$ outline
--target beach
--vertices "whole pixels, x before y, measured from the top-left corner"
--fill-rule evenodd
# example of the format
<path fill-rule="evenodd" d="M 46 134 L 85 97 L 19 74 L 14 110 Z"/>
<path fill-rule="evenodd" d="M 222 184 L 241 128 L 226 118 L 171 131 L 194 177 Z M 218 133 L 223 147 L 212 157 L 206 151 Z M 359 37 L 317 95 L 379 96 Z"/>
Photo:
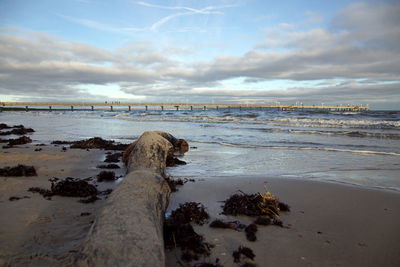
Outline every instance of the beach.
<path fill-rule="evenodd" d="M 167 177 L 188 181 L 171 194 L 166 216 L 185 202 L 197 202 L 203 204 L 210 217 L 203 226 L 194 225 L 194 230 L 212 245 L 210 257 L 200 257 L 199 262 L 215 263 L 216 258 L 222 266 L 240 266 L 246 262 L 261 266 L 396 266 L 400 264 L 400 258 L 397 253 L 400 235 L 397 229 L 400 222 L 400 197 L 396 175 L 398 168 L 398 147 L 390 144 L 396 144 L 397 126 L 384 130 L 361 130 L 370 136 L 362 138 L 344 135 L 309 134 L 310 138 L 332 144 L 324 147 L 305 142 L 304 135 L 281 129 L 257 136 L 261 131 L 247 130 L 249 126 L 258 128 L 248 121 L 222 123 L 209 119 L 207 123 L 195 121 L 188 122 L 186 116 L 166 120 L 138 117 L 132 121 L 118 113 L 105 119 L 86 114 L 2 113 L 2 120 L 9 125 L 23 124 L 36 130 L 26 136 L 33 138 L 31 143 L 0 149 L 0 168 L 22 164 L 36 167 L 37 176 L 27 177 L 0 177 L 0 204 L 2 215 L 0 222 L 0 262 L 2 266 L 31 266 L 70 265 L 78 254 L 93 225 L 107 201 L 108 195 L 98 195 L 98 200 L 91 203 L 81 203 L 79 197 L 52 196 L 50 201 L 38 193 L 28 192 L 31 187 L 50 189 L 54 177 L 61 180 L 69 177 L 78 178 L 96 186 L 99 192 L 116 188 L 127 171 L 122 162 L 116 162 L 121 168 L 112 170 L 119 178 L 113 182 L 97 181 L 96 177 L 102 169 L 97 168 L 111 151 L 100 149 L 72 149 L 69 144 L 50 144 L 56 140 L 76 141 L 98 136 L 127 144 L 132 142 L 146 130 L 165 130 L 171 132 L 174 136 L 188 140 L 190 149 L 181 159 L 188 164 L 167 168 Z M 244 232 L 230 229 L 216 229 L 209 226 L 213 220 L 236 221 L 247 225 L 254 221 L 255 217 L 221 215 L 223 202 L 233 194 L 263 194 L 269 191 L 291 207 L 289 212 L 281 212 L 282 227 L 274 225 L 258 225 L 255 242 L 248 241 Z M 196 262 L 182 262 L 180 249 L 166 249 L 166 266 L 193 266 Z M 231 255 L 240 245 L 250 248 L 255 254 L 254 260 L 243 257 L 238 264 Z M 276 147 L 279 139 L 285 140 L 287 136 L 293 136 L 291 143 L 298 142 L 294 147 Z M 335 141 L 339 146 L 347 143 L 348 151 L 332 151 Z M 380 131 L 392 134 L 387 138 L 370 137 Z M 363 150 L 354 149 L 358 142 L 363 144 Z M 274 147 L 264 147 L 267 142 L 274 143 Z M 19 137 L 11 135 L 1 138 L 14 138 Z M 260 143 L 256 148 L 253 139 Z"/>
<path fill-rule="evenodd" d="M 178 187 L 179 191 L 172 194 L 167 214 L 181 203 L 192 201 L 202 203 L 210 215 L 210 221 L 216 218 L 227 220 L 239 220 L 243 223 L 250 223 L 252 218 L 245 216 L 234 217 L 221 215 L 221 202 L 240 190 L 246 193 L 271 191 L 291 207 L 291 211 L 283 213 L 282 218 L 285 227 L 271 226 L 258 226 L 257 242 L 247 242 L 244 233 L 228 229 L 212 229 L 207 224 L 194 227 L 198 233 L 204 235 L 206 242 L 216 245 L 209 260 L 219 258 L 222 266 L 236 266 L 231 253 L 240 246 L 250 247 L 256 256 L 254 261 L 249 261 L 261 266 L 393 266 L 400 264 L 400 258 L 397 252 L 400 235 L 397 228 L 400 222 L 400 193 L 381 190 L 360 188 L 355 186 L 313 181 L 270 179 L 263 177 L 243 177 L 231 179 L 227 177 L 204 177 Z M 78 198 L 55 196 L 50 200 L 44 199 L 41 195 L 27 192 L 28 188 L 37 186 L 49 188 L 49 178 L 56 177 L 94 177 L 99 171 L 95 166 L 103 162 L 106 151 L 95 149 L 89 151 L 78 149 L 68 149 L 64 153 L 61 146 L 42 146 L 43 151 L 34 152 L 35 146 L 23 145 L 24 146 L 1 151 L 0 166 L 22 164 L 36 165 L 38 177 L 2 177 L 0 190 L 2 218 L 0 226 L 1 232 L 1 257 L 3 266 L 34 266 L 67 265 L 78 251 L 92 224 L 106 200 L 101 199 L 93 203 L 84 204 L 78 202 Z M 167 251 L 167 266 L 177 266 L 178 251 Z M 116 182 L 98 183 L 100 190 L 116 187 Z M 12 201 L 8 200 L 12 197 L 30 197 Z M 117 170 L 122 174 L 124 168 Z"/>

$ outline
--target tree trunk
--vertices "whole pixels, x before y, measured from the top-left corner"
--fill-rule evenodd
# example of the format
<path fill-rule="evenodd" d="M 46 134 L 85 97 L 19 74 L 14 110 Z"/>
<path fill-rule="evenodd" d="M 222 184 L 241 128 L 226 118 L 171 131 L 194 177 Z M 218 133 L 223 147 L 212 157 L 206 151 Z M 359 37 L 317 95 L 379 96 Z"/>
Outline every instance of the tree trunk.
<path fill-rule="evenodd" d="M 94 223 L 87 237 L 77 262 L 81 266 L 165 266 L 165 259 L 163 239 L 163 225 L 164 213 L 167 207 L 170 193 L 170 188 L 164 179 L 167 156 L 174 154 L 175 145 L 168 136 L 172 137 L 169 133 L 157 132 L 145 132 L 126 152 L 130 155 L 127 159 L 128 174 L 110 196 L 100 214 Z"/>

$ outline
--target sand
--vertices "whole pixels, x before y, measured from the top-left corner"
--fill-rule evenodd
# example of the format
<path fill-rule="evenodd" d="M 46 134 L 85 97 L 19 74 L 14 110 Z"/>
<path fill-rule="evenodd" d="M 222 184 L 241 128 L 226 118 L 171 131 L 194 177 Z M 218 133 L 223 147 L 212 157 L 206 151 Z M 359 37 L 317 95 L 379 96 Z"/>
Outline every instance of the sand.
<path fill-rule="evenodd" d="M 246 216 L 222 216 L 221 202 L 240 190 L 246 193 L 264 193 L 266 189 L 279 196 L 280 200 L 291 205 L 291 212 L 283 213 L 282 218 L 285 228 L 274 226 L 258 226 L 257 242 L 248 242 L 244 233 L 228 229 L 214 229 L 206 225 L 196 227 L 197 232 L 205 236 L 206 241 L 215 245 L 211 259 L 219 258 L 222 266 L 239 266 L 233 263 L 232 252 L 241 245 L 251 248 L 256 256 L 254 261 L 247 261 L 255 263 L 259 266 L 400 266 L 400 232 L 398 228 L 400 224 L 400 193 L 363 188 L 326 182 L 306 181 L 291 179 L 269 179 L 261 177 L 216 177 L 197 181 L 193 183 L 187 183 L 172 195 L 169 210 L 174 209 L 182 202 L 191 201 L 199 202 L 205 205 L 211 217 L 210 221 L 216 218 L 227 220 L 238 220 L 244 223 L 249 223 L 253 220 Z M 180 255 L 175 251 L 168 251 L 167 256 L 167 266 L 177 266 L 177 259 Z"/>
<path fill-rule="evenodd" d="M 262 177 L 214 177 L 198 179 L 187 183 L 171 196 L 169 210 L 175 209 L 179 204 L 188 201 L 196 201 L 204 204 L 212 219 L 220 218 L 248 223 L 253 219 L 246 217 L 226 217 L 220 214 L 222 201 L 239 190 L 247 193 L 264 192 L 266 188 L 292 207 L 292 211 L 281 216 L 286 228 L 274 226 L 259 226 L 256 243 L 247 241 L 244 233 L 231 230 L 212 229 L 207 225 L 195 227 L 196 231 L 205 235 L 206 241 L 215 245 L 212 256 L 208 260 L 213 261 L 217 256 L 223 266 L 240 266 L 233 262 L 232 253 L 240 245 L 250 247 L 256 255 L 255 262 L 258 266 L 400 266 L 400 232 L 397 228 L 400 224 L 400 193 L 325 182 L 274 179 Z M 49 178 L 81 177 L 80 178 L 94 177 L 101 171 L 95 167 L 104 160 L 105 151 L 94 149 L 89 151 L 77 149 L 72 149 L 62 152 L 61 146 L 57 147 L 51 145 L 42 147 L 43 151 L 35 152 L 33 144 L 0 151 L 0 167 L 23 164 L 36 166 L 38 173 L 38 177 L 0 177 L 0 265 L 25 266 L 66 266 L 79 248 L 99 211 L 105 203 L 104 199 L 88 204 L 79 203 L 77 198 L 60 197 L 56 196 L 50 201 L 37 194 L 26 192 L 29 187 L 36 186 L 50 188 Z M 180 266 L 176 261 L 180 254 L 175 251 L 167 251 L 167 266 Z M 105 183 L 99 183 L 99 190 L 116 187 L 116 183 Z M 15 201 L 9 201 L 10 196 L 29 197 Z M 117 175 L 124 174 L 124 168 L 118 170 Z M 89 212 L 90 216 L 80 216 L 84 212 Z"/>
<path fill-rule="evenodd" d="M 77 202 L 80 198 L 55 196 L 50 200 L 45 199 L 40 195 L 26 191 L 31 187 L 40 187 L 50 189 L 51 183 L 47 180 L 53 177 L 62 178 L 70 177 L 79 178 L 95 177 L 101 170 L 95 167 L 103 162 L 106 151 L 95 149 L 89 151 L 78 149 L 68 149 L 64 152 L 61 146 L 50 145 L 41 147 L 42 151 L 34 152 L 38 148 L 30 144 L 10 149 L 1 149 L 0 156 L 0 167 L 13 166 L 18 164 L 33 165 L 37 169 L 38 177 L 0 177 L 0 208 L 1 212 L 0 227 L 0 266 L 35 266 L 66 265 L 77 251 L 81 243 L 86 236 L 99 210 L 105 203 L 104 197 L 93 203 L 85 204 Z M 116 182 L 98 183 L 98 190 L 103 190 L 116 187 Z M 8 201 L 11 196 L 22 197 L 30 197 L 14 201 Z M 124 175 L 125 169 L 115 169 L 117 175 Z M 81 213 L 91 213 L 87 216 L 81 216 Z"/>

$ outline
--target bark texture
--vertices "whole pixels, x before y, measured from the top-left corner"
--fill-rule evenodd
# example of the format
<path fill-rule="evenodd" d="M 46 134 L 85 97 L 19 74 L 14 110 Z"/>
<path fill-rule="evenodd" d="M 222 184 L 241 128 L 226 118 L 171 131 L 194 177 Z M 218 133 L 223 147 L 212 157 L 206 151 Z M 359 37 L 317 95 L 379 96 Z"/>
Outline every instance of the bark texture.
<path fill-rule="evenodd" d="M 146 132 L 126 150 L 129 156 L 124 159 L 127 164 L 128 174 L 110 196 L 100 215 L 94 223 L 88 235 L 76 264 L 80 266 L 165 266 L 165 260 L 162 229 L 165 209 L 167 209 L 170 192 L 169 186 L 164 179 L 167 157 L 174 153 L 178 139 L 167 133 L 161 132 Z"/>

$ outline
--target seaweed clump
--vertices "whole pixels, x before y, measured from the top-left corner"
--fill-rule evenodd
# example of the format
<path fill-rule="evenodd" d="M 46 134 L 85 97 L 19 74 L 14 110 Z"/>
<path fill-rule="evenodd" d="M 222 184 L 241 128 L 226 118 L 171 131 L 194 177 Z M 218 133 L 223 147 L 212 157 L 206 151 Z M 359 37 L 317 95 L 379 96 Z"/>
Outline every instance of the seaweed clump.
<path fill-rule="evenodd" d="M 246 228 L 246 225 L 242 224 L 238 221 L 225 222 L 225 221 L 219 219 L 215 219 L 217 220 L 212 221 L 209 226 L 212 228 L 232 229 L 235 230 L 240 231 L 245 228 Z"/>
<path fill-rule="evenodd" d="M 204 237 L 195 232 L 191 223 L 202 225 L 208 220 L 209 216 L 207 212 L 205 211 L 204 206 L 199 203 L 193 202 L 189 202 L 182 204 L 175 210 L 171 212 L 171 216 L 165 219 L 164 224 L 164 246 L 169 249 L 179 247 L 182 249 L 182 254 L 181 259 L 188 262 L 199 259 L 199 255 L 206 256 L 210 256 L 210 248 L 213 246 L 208 243 L 204 242 Z"/>
<path fill-rule="evenodd" d="M 255 255 L 251 249 L 247 247 L 241 246 L 239 246 L 238 250 L 234 251 L 232 255 L 235 263 L 239 263 L 241 260 L 241 255 L 254 261 Z"/>
<path fill-rule="evenodd" d="M 223 209 L 223 214 L 236 216 L 238 215 L 257 216 L 256 220 L 245 228 L 246 238 L 250 241 L 256 241 L 257 225 L 275 225 L 283 227 L 283 223 L 280 218 L 280 211 L 290 211 L 290 207 L 286 204 L 279 201 L 277 197 L 269 192 L 264 193 L 266 194 L 247 194 L 243 193 L 239 194 L 234 194 L 227 199 L 222 207 Z"/>
<path fill-rule="evenodd" d="M 219 263 L 219 259 L 217 258 L 215 261 L 215 263 L 209 262 L 205 262 L 197 263 L 193 266 L 196 267 L 222 267 L 224 266 Z"/>
<path fill-rule="evenodd" d="M 115 153 L 113 154 L 109 154 L 107 155 L 105 160 L 103 161 L 109 163 L 111 162 L 114 163 L 119 162 L 120 157 L 122 157 L 122 153 Z"/>
<path fill-rule="evenodd" d="M 97 194 L 99 193 L 97 189 L 94 185 L 90 184 L 86 181 L 74 178 L 68 177 L 63 180 L 56 182 L 51 182 L 51 190 L 35 187 L 29 188 L 28 191 L 41 194 L 44 197 L 48 199 L 55 195 L 71 197 L 79 197 L 88 198 L 80 200 L 80 202 L 85 203 L 89 203 L 94 201 L 98 199 Z"/>
<path fill-rule="evenodd" d="M 167 156 L 166 161 L 166 166 L 168 167 L 172 167 L 178 165 L 184 165 L 188 164 L 186 162 L 181 160 L 176 157 L 172 156 Z"/>
<path fill-rule="evenodd" d="M 96 149 L 115 150 L 124 150 L 130 145 L 115 143 L 114 141 L 110 140 L 105 140 L 99 137 L 95 137 L 88 139 L 84 140 L 76 141 L 72 143 L 71 148 L 90 149 Z"/>
<path fill-rule="evenodd" d="M 8 148 L 12 148 L 14 145 L 18 145 L 30 143 L 32 142 L 32 139 L 26 136 L 22 136 L 22 137 L 14 139 L 2 139 L 0 142 L 3 143 L 8 142 L 7 146 L 3 146 L 4 149 Z"/>
<path fill-rule="evenodd" d="M 116 172 L 110 171 L 101 171 L 97 176 L 97 180 L 98 182 L 107 181 L 112 181 L 116 180 L 115 173 Z"/>
<path fill-rule="evenodd" d="M 120 168 L 119 165 L 111 163 L 112 164 L 108 164 L 98 165 L 97 168 L 104 169 L 116 169 Z"/>
<path fill-rule="evenodd" d="M 35 168 L 32 166 L 27 166 L 19 164 L 20 165 L 18 165 L 14 167 L 8 167 L 0 168 L 0 176 L 4 176 L 7 177 L 12 176 L 16 177 L 27 176 L 37 176 L 37 174 Z"/>

